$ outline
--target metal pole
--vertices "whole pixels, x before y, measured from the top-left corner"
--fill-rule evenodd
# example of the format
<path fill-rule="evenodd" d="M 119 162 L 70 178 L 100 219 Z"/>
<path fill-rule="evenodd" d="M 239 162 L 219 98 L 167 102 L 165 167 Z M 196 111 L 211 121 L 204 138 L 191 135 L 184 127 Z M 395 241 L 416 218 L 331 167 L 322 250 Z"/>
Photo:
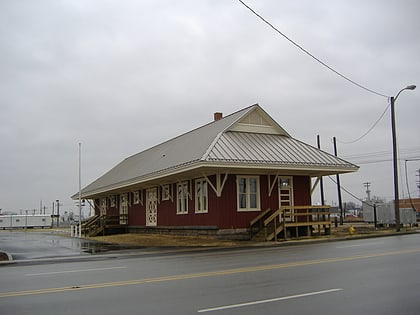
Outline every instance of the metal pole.
<path fill-rule="evenodd" d="M 82 213 L 81 207 L 82 209 L 81 198 L 81 144 L 79 141 L 79 237 L 81 238 L 82 234 L 81 232 L 82 226 L 81 219 L 82 221 L 81 211 Z"/>
<path fill-rule="evenodd" d="M 395 119 L 395 102 L 402 91 L 407 90 L 412 90 L 416 89 L 416 85 L 409 85 L 399 91 L 395 97 L 390 97 L 391 107 L 391 125 L 392 131 L 393 153 L 393 157 L 394 193 L 394 205 L 396 224 L 396 231 L 399 232 L 400 230 L 400 223 L 399 200 L 398 177 L 398 166 L 397 147 Z"/>
<path fill-rule="evenodd" d="M 377 228 L 377 212 L 376 203 L 373 205 L 374 209 L 374 225 L 376 231 Z"/>
<path fill-rule="evenodd" d="M 400 221 L 399 202 L 399 198 L 398 175 L 398 168 L 397 145 L 396 136 L 395 113 L 395 97 L 390 97 L 391 105 L 391 122 L 392 134 L 393 156 L 393 169 L 394 191 L 394 206 L 396 225 L 396 231 L 399 232 L 400 230 Z"/>
<path fill-rule="evenodd" d="M 318 177 L 320 178 L 320 189 L 321 201 L 321 205 L 325 205 L 324 197 L 324 193 L 323 178 L 322 176 Z M 318 149 L 321 149 L 320 144 L 320 137 L 321 136 L 317 135 L 317 143 Z"/>
<path fill-rule="evenodd" d="M 52 205 L 52 216 L 51 214 L 52 220 L 52 227 L 54 227 L 54 214 L 55 202 L 53 202 Z"/>
<path fill-rule="evenodd" d="M 338 200 L 340 212 L 340 225 L 343 225 L 344 221 L 343 211 L 342 202 L 341 189 L 339 173 L 336 176 L 338 195 Z M 337 158 L 337 150 L 336 141 L 336 137 L 333 137 L 334 153 L 334 154 Z"/>
<path fill-rule="evenodd" d="M 59 209 L 59 204 L 60 206 L 59 201 L 60 200 L 56 200 L 57 204 L 57 229 L 59 226 L 60 214 Z"/>

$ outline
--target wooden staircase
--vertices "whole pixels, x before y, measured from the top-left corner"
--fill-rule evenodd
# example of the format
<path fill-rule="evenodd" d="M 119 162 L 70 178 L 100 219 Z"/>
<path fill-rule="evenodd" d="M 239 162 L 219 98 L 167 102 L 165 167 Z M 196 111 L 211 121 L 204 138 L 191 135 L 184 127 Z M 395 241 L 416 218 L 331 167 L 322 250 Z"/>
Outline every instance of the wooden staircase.
<path fill-rule="evenodd" d="M 100 216 L 96 215 L 87 220 L 82 222 L 82 234 L 86 236 L 91 237 L 101 235 L 105 235 L 108 229 L 124 229 L 126 226 L 126 224 L 120 224 L 120 216 L 108 216 L 104 215 Z"/>
<path fill-rule="evenodd" d="M 270 207 L 268 209 L 261 213 L 255 218 L 250 222 L 249 227 L 250 239 L 256 241 L 265 241 L 265 231 L 263 223 L 265 219 L 269 216 L 271 212 L 271 211 Z"/>
<path fill-rule="evenodd" d="M 329 234 L 331 230 L 330 206 L 284 206 L 272 213 L 269 208 L 250 222 L 250 239 L 256 241 L 277 241 L 281 232 L 285 241 L 292 233 L 297 238 L 303 234 L 306 236 L 311 236 L 315 234 Z"/>
<path fill-rule="evenodd" d="M 96 215 L 82 222 L 82 234 L 85 236 L 90 236 L 88 237 L 96 236 L 104 233 L 105 225 L 103 224 L 104 218 L 106 216 L 102 216 Z"/>

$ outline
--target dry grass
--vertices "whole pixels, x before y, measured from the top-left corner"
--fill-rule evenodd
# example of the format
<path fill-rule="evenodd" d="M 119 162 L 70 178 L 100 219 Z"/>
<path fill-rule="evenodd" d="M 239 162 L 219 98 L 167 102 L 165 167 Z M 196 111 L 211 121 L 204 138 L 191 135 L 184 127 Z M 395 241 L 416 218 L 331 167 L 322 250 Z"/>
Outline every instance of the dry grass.
<path fill-rule="evenodd" d="M 240 241 L 222 240 L 210 237 L 200 236 L 182 236 L 159 234 L 123 234 L 103 236 L 91 237 L 90 239 L 111 244 L 127 245 L 145 247 L 226 247 L 250 245 L 255 244 L 255 242 L 249 241 Z M 375 230 L 372 224 L 362 223 L 354 223 L 355 231 L 354 237 L 371 234 L 382 235 L 391 234 L 395 232 L 395 229 L 391 228 L 382 228 Z M 332 227 L 331 235 L 308 238 L 306 239 L 315 239 L 324 238 L 331 239 L 343 237 L 350 237 L 348 230 L 350 223 L 346 223 L 342 226 Z M 419 228 L 405 228 L 401 230 L 407 232 L 416 230 Z M 300 238 L 305 240 L 305 237 Z"/>
<path fill-rule="evenodd" d="M 154 247 L 222 247 L 237 246 L 244 243 L 237 241 L 221 240 L 209 237 L 197 236 L 181 236 L 157 234 L 117 234 L 119 235 L 114 235 L 90 237 L 89 239 L 112 244 L 129 245 L 137 246 Z"/>

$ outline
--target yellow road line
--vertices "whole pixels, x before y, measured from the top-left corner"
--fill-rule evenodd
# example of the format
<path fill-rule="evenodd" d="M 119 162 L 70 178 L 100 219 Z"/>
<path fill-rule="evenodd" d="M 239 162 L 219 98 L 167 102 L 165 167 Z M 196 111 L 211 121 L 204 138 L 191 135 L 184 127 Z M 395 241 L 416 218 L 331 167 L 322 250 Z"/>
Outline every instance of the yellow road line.
<path fill-rule="evenodd" d="M 82 290 L 133 285 L 138 285 L 142 284 L 182 280 L 198 278 L 221 276 L 252 272 L 265 271 L 295 267 L 321 264 L 373 258 L 386 256 L 419 253 L 420 249 L 410 249 L 408 250 L 394 251 L 361 255 L 313 260 L 302 261 L 278 264 L 257 266 L 231 269 L 205 272 L 180 275 L 169 276 L 149 278 L 133 280 L 101 283 L 69 287 L 48 288 L 44 289 L 30 290 L 0 293 L 0 298 L 34 295 Z"/>

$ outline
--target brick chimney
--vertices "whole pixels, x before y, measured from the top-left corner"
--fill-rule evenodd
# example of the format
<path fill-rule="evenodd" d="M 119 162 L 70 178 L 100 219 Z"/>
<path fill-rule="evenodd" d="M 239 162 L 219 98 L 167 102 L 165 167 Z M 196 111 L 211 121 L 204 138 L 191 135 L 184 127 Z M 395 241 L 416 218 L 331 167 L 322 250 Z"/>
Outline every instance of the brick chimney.
<path fill-rule="evenodd" d="M 214 115 L 214 121 L 215 121 L 219 120 L 223 118 L 223 113 L 219 112 L 215 112 Z"/>

